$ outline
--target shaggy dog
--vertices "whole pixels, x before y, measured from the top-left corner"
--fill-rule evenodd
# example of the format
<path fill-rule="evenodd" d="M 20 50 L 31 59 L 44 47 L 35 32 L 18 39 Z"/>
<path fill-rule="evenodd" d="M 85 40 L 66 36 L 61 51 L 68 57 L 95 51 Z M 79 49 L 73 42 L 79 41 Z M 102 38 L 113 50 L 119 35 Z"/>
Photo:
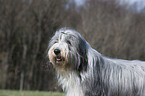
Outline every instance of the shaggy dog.
<path fill-rule="evenodd" d="M 137 60 L 129 61 L 130 60 L 113 59 L 106 57 L 102 55 L 90 46 L 88 42 L 76 31 L 72 29 L 68 28 L 62 28 L 57 31 L 56 31 L 55 35 L 51 38 L 48 49 L 48 54 L 50 61 L 53 65 L 56 70 L 58 81 L 58 82 L 62 87 L 62 89 L 66 92 L 66 96 L 145 96 L 145 62 Z"/>

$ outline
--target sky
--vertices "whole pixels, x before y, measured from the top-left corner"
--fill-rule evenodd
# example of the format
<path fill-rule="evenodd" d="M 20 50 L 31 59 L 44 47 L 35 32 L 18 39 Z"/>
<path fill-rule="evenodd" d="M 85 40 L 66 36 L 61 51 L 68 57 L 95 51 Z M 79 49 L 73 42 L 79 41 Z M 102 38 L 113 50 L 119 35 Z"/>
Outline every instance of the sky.
<path fill-rule="evenodd" d="M 85 2 L 87 0 L 74 0 L 74 3 L 75 1 L 77 6 L 82 6 Z"/>
<path fill-rule="evenodd" d="M 145 10 L 145 0 L 116 0 L 117 4 L 119 4 L 119 5 L 124 7 L 124 5 L 128 6 L 126 8 L 130 10 L 132 10 L 138 12 L 142 12 L 143 10 L 144 8 Z M 85 2 L 87 0 L 73 0 L 75 1 L 77 6 L 82 6 Z M 104 1 L 108 1 L 110 0 L 106 0 Z M 102 1 L 103 1 L 104 0 L 102 0 Z M 145 12 L 145 11 L 144 10 L 144 12 Z"/>
<path fill-rule="evenodd" d="M 142 10 L 145 9 L 145 0 L 118 0 L 120 5 L 122 6 L 123 5 L 127 5 L 127 9 L 131 9 L 138 12 L 144 11 Z"/>

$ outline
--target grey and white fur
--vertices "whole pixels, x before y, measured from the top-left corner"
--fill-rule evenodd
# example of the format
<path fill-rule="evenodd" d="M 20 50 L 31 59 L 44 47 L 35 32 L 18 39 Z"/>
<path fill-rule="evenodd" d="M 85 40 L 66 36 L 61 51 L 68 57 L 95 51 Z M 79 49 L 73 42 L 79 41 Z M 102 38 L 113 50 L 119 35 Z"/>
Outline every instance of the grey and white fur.
<path fill-rule="evenodd" d="M 145 96 L 145 61 L 133 60 L 112 59 L 104 56 L 91 47 L 87 41 L 76 31 L 72 29 L 68 28 L 62 28 L 58 30 L 57 30 L 55 34 L 51 39 L 49 43 L 48 50 L 48 54 L 50 62 L 51 62 L 56 70 L 59 85 L 61 85 L 66 94 L 66 96 Z"/>

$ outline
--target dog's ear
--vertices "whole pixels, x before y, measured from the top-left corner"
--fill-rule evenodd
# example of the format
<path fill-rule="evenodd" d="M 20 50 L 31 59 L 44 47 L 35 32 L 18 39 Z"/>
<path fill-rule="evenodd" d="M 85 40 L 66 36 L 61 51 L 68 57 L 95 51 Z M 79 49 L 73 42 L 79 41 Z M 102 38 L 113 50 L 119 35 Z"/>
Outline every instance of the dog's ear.
<path fill-rule="evenodd" d="M 78 46 L 78 51 L 80 56 L 78 57 L 80 57 L 80 61 L 77 67 L 77 69 L 79 72 L 84 71 L 87 69 L 88 62 L 87 55 L 87 50 L 86 41 L 81 38 L 80 38 Z"/>

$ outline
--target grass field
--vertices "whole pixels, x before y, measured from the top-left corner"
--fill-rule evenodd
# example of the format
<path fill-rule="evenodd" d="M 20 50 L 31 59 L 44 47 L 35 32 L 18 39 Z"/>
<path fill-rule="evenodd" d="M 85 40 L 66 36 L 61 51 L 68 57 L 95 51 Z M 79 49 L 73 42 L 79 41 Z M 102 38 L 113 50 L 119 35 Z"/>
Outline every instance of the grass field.
<path fill-rule="evenodd" d="M 0 90 L 0 96 L 64 96 L 64 94 L 62 93 L 54 92 L 50 92 L 36 91 L 22 91 L 8 90 Z"/>

